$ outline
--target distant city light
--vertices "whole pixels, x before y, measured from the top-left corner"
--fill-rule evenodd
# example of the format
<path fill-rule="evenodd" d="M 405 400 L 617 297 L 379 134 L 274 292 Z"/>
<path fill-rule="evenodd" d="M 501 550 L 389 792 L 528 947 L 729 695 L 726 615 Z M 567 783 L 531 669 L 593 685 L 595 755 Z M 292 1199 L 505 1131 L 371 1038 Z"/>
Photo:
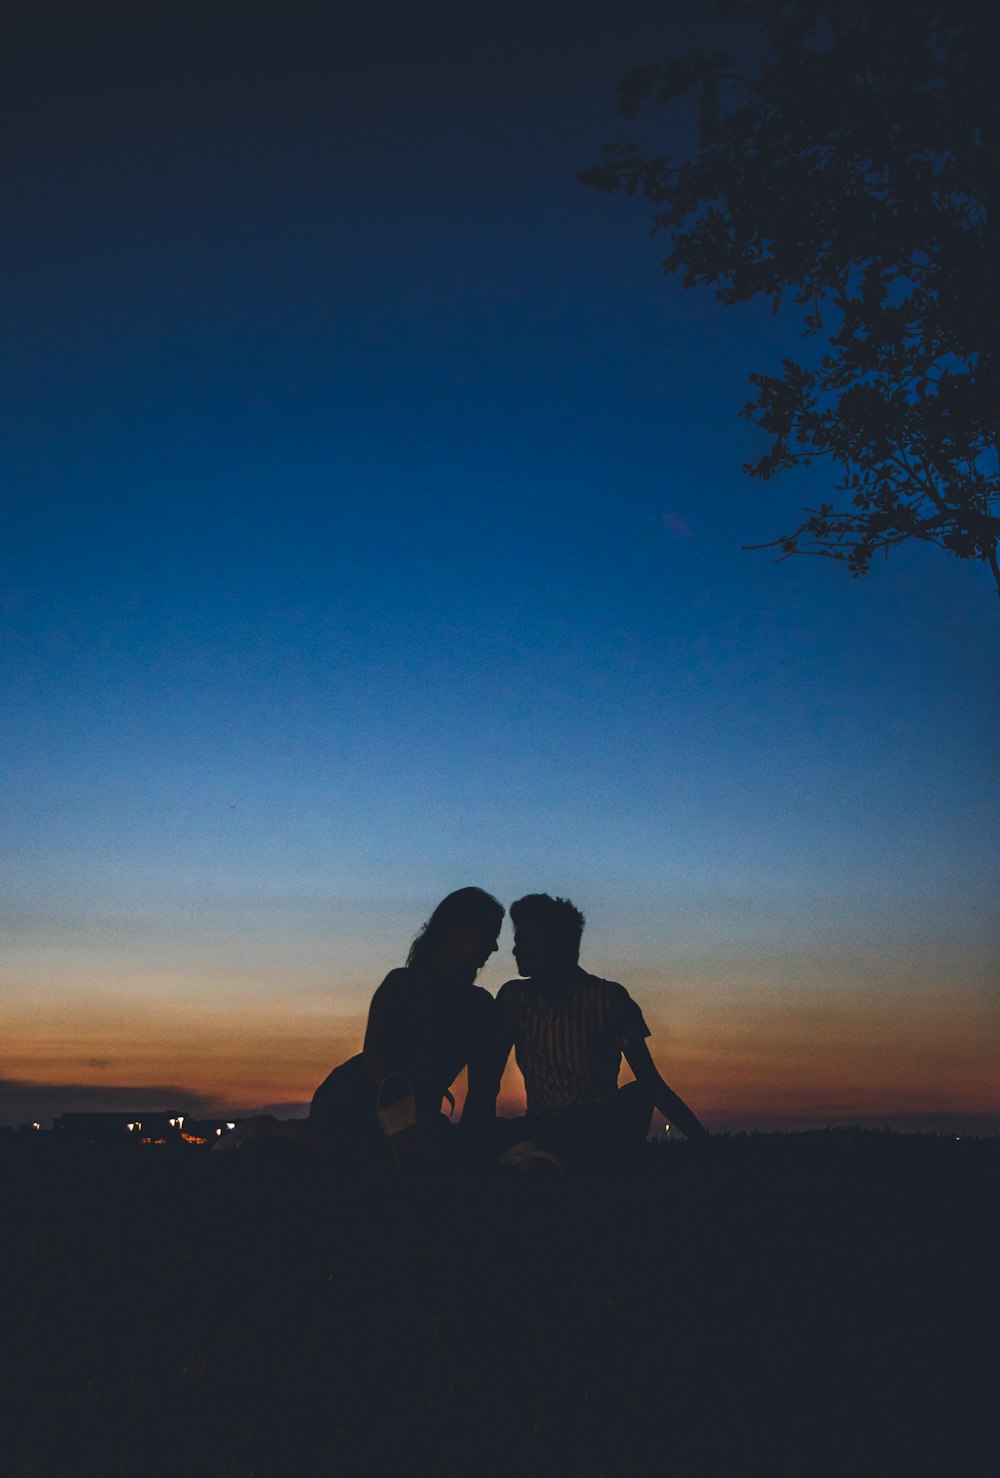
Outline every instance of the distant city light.
<path fill-rule="evenodd" d="M 236 1127 L 235 1122 L 231 1121 L 227 1121 L 226 1126 L 227 1130 L 232 1130 Z"/>
<path fill-rule="evenodd" d="M 41 1130 L 41 1125 L 37 1122 L 32 1122 L 32 1128 L 37 1131 Z"/>
<path fill-rule="evenodd" d="M 223 1132 L 220 1126 L 215 1129 L 216 1136 L 221 1136 L 222 1132 Z"/>

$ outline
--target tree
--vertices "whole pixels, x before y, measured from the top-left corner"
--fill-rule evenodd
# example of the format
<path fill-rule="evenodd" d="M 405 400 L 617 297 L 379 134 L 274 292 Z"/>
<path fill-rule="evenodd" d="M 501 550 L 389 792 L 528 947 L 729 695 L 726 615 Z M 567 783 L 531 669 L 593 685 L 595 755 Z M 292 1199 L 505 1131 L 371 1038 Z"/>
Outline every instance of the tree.
<path fill-rule="evenodd" d="M 1000 98 L 983 0 L 716 0 L 716 15 L 755 24 L 763 49 L 750 65 L 729 52 L 701 53 L 632 71 L 619 88 L 619 113 L 632 119 L 644 105 L 669 107 L 690 93 L 697 103 L 698 153 L 679 162 L 626 145 L 607 146 L 605 162 L 584 172 L 584 184 L 644 197 L 654 205 L 653 232 L 670 236 L 664 272 L 682 274 L 683 286 L 711 285 L 724 305 L 766 295 L 775 311 L 789 300 L 800 308 L 803 335 L 826 341 L 806 365 L 786 358 L 781 375 L 751 374 L 755 395 L 740 412 L 771 435 L 770 450 L 743 470 L 766 481 L 779 471 L 825 458 L 839 466 L 838 501 L 810 509 L 798 529 L 758 547 L 844 560 L 854 576 L 867 571 L 875 554 L 914 538 L 989 564 L 1000 596 L 998 439 L 1000 302 L 992 277 L 1000 265 L 996 226 L 1000 172 Z"/>

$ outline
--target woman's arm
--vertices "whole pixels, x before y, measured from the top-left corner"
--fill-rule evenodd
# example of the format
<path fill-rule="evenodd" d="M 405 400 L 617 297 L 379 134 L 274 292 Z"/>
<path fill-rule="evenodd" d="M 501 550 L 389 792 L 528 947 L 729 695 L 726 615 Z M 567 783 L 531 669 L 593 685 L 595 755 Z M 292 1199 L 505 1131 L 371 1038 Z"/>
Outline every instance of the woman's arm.
<path fill-rule="evenodd" d="M 481 1131 L 495 1120 L 496 1102 L 503 1073 L 513 1042 L 513 1035 L 505 1012 L 490 1000 L 479 1032 L 475 1050 L 470 1055 L 468 1066 L 468 1090 L 462 1117 L 462 1127 L 467 1131 Z"/>

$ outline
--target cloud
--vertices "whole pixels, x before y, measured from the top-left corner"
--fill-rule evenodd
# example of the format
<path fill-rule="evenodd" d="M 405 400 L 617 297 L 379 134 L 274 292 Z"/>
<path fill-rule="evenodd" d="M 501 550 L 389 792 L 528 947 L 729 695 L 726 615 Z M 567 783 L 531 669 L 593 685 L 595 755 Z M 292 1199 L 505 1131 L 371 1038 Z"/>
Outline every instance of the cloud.
<path fill-rule="evenodd" d="M 0 1124 L 11 1125 L 34 1122 L 45 1124 L 64 1112 L 117 1112 L 177 1110 L 195 1117 L 211 1115 L 217 1098 L 176 1084 L 109 1084 L 51 1083 L 17 1079 L 0 1079 Z"/>

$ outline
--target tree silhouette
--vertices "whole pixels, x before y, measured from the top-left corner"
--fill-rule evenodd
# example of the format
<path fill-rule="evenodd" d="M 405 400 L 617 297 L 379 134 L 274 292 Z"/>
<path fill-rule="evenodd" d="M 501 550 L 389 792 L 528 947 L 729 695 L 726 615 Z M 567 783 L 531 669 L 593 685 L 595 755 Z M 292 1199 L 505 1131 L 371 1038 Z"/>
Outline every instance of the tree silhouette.
<path fill-rule="evenodd" d="M 998 436 L 1000 311 L 993 276 L 1000 261 L 996 228 L 1000 173 L 1000 104 L 983 0 L 716 0 L 717 15 L 756 24 L 760 53 L 750 65 L 727 52 L 692 55 L 630 72 L 619 89 L 619 113 L 632 119 L 643 105 L 669 106 L 691 93 L 697 104 L 698 153 L 679 162 L 626 145 L 607 146 L 605 162 L 582 173 L 581 181 L 607 191 L 642 195 L 654 205 L 653 232 L 670 235 L 664 271 L 682 274 L 683 286 L 711 285 L 724 305 L 766 295 L 775 311 L 788 299 L 801 309 L 803 335 L 826 339 L 807 365 L 786 358 L 781 375 L 751 374 L 755 395 L 740 413 L 771 434 L 770 450 L 743 470 L 766 481 L 781 470 L 825 457 L 839 466 L 838 501 L 810 509 L 798 529 L 759 547 L 839 559 L 860 576 L 877 553 L 914 538 L 989 564 L 1000 595 Z"/>

